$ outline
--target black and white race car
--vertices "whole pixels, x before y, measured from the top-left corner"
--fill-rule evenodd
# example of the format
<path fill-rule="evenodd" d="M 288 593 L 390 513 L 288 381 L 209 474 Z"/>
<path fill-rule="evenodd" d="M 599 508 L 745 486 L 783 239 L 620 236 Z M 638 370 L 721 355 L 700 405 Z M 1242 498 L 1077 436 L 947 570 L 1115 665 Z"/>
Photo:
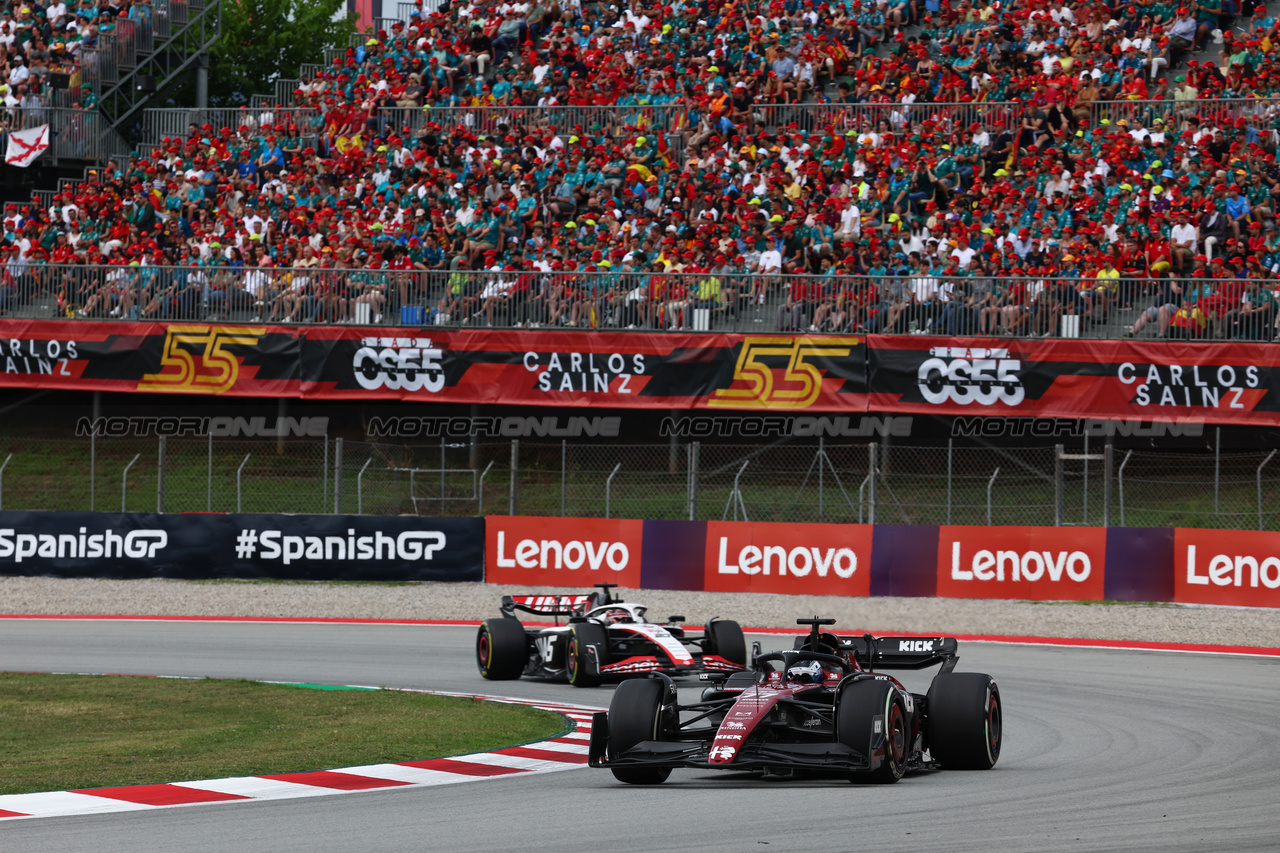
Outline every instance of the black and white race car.
<path fill-rule="evenodd" d="M 947 637 L 839 637 L 820 629 L 835 620 L 814 618 L 797 620 L 812 627 L 808 636 L 798 638 L 794 650 L 762 654 L 753 651 L 753 672 L 703 676 L 713 682 L 695 703 L 679 704 L 675 683 L 659 674 L 619 685 L 606 712 L 594 714 L 589 749 L 589 765 L 609 769 L 620 782 L 653 785 L 665 781 L 673 768 L 750 771 L 781 777 L 810 772 L 846 775 L 852 782 L 897 782 L 905 773 L 944 769 L 989 769 L 997 763 L 1002 747 L 1003 708 L 998 687 L 989 674 L 952 672 L 957 660 L 957 640 Z M 919 669 L 941 665 L 926 694 L 911 693 L 883 669 Z"/>
<path fill-rule="evenodd" d="M 646 621 L 644 606 L 623 601 L 609 593 L 616 584 L 597 584 L 595 591 L 577 595 L 502 596 L 501 617 L 483 621 L 476 639 L 477 664 L 482 677 L 492 680 L 514 679 L 526 676 L 569 681 L 574 686 L 588 686 L 604 681 L 654 673 L 677 676 L 711 672 L 732 673 L 745 669 L 746 647 L 742 629 L 736 621 L 715 619 L 707 623 L 701 635 L 689 634 L 681 624 L 683 616 L 670 616 L 664 625 Z M 516 611 L 555 618 L 555 626 L 527 627 L 515 616 Z"/>

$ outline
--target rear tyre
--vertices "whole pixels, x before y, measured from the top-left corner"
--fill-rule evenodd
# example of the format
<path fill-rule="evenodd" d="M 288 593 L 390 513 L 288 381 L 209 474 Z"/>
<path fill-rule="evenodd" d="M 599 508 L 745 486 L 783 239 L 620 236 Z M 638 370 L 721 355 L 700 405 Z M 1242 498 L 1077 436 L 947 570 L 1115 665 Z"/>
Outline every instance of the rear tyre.
<path fill-rule="evenodd" d="M 515 619 L 498 618 L 484 621 L 479 628 L 476 643 L 477 664 L 482 677 L 489 680 L 508 680 L 520 678 L 528 662 L 528 646 L 524 626 Z"/>
<path fill-rule="evenodd" d="M 598 653 L 597 663 L 602 665 L 607 659 L 607 634 L 603 627 L 590 623 L 579 623 L 571 626 L 567 640 L 565 663 L 568 680 L 575 687 L 593 686 L 599 682 L 599 677 L 590 671 L 587 647 L 594 646 Z"/>
<path fill-rule="evenodd" d="M 850 781 L 857 782 L 897 783 L 905 773 L 910 736 L 907 716 L 901 694 L 887 681 L 858 681 L 846 685 L 838 698 L 837 721 L 837 736 L 840 742 L 873 760 L 871 745 L 873 737 L 882 738 L 883 756 L 878 767 L 868 773 L 850 774 Z"/>
<path fill-rule="evenodd" d="M 991 769 L 999 759 L 1002 743 L 1002 725 L 1003 709 L 998 686 L 989 675 L 977 673 L 945 673 L 935 676 L 927 695 L 928 724 L 926 734 L 931 756 L 946 769 L 979 770 Z"/>
<path fill-rule="evenodd" d="M 746 666 L 746 650 L 745 637 L 738 622 L 730 620 L 717 620 L 705 625 L 705 635 L 710 641 L 708 651 L 721 657 L 731 662 L 742 666 Z"/>
<path fill-rule="evenodd" d="M 617 688 L 610 704 L 608 715 L 610 734 L 607 754 L 610 759 L 622 754 L 642 741 L 662 739 L 666 732 L 662 704 L 664 686 L 657 678 L 625 680 Z M 611 769 L 616 779 L 627 784 L 660 784 L 670 776 L 670 768 L 627 767 Z"/>

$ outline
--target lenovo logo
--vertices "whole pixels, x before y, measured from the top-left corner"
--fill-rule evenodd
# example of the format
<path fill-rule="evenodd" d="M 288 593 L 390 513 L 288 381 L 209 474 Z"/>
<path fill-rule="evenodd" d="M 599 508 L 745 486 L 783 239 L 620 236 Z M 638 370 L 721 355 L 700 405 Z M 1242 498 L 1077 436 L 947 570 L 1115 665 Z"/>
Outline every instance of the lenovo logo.
<path fill-rule="evenodd" d="M 740 549 L 732 558 L 729 553 L 728 537 L 722 535 L 719 539 L 717 574 L 771 575 L 805 577 L 813 573 L 816 577 L 825 578 L 830 574 L 845 579 L 852 578 L 857 569 L 857 554 L 850 548 L 787 547 L 767 545 L 763 547 L 748 545 Z"/>
<path fill-rule="evenodd" d="M 1267 589 L 1280 589 L 1280 557 L 1269 556 L 1262 559 L 1249 555 L 1239 555 L 1231 556 L 1220 553 L 1213 556 L 1204 564 L 1197 566 L 1196 545 L 1186 545 L 1186 583 L 1190 585 L 1230 587 L 1247 587 L 1257 588 L 1260 584 Z"/>
<path fill-rule="evenodd" d="M 1013 550 L 976 550 L 967 564 L 962 559 L 962 543 L 956 540 L 952 544 L 951 579 L 958 581 L 993 581 L 1036 582 L 1046 578 L 1052 582 L 1060 582 L 1064 576 L 1073 582 L 1082 583 L 1090 577 L 1092 566 L 1089 555 L 1083 551 Z"/>
<path fill-rule="evenodd" d="M 555 539 L 522 539 L 517 542 L 509 556 L 506 548 L 505 531 L 498 531 L 496 538 L 496 563 L 501 568 L 562 569 L 576 570 L 585 567 L 595 572 L 606 566 L 613 571 L 620 572 L 627 568 L 630 558 L 629 548 L 623 542 L 591 541 L 572 540 L 566 543 Z"/>

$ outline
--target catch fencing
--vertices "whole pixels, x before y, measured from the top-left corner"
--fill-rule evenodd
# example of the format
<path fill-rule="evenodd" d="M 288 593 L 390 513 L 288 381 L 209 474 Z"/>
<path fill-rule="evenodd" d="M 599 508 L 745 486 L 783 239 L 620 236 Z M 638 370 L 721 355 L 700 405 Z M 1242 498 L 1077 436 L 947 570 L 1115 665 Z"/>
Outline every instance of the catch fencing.
<path fill-rule="evenodd" d="M 12 260 L 0 278 L 0 311 L 13 318 L 116 319 L 400 327 L 456 327 L 681 330 L 699 332 L 799 332 L 1025 336 L 1108 339 L 1126 337 L 1272 341 L 1278 333 L 1275 306 L 1257 308 L 1243 301 L 1255 289 L 1277 284 L 1262 279 L 1176 279 L 1183 293 L 1212 286 L 1214 291 L 1180 307 L 1164 280 L 1124 278 L 1100 288 L 1096 281 L 1076 278 L 947 278 L 922 273 L 875 277 L 844 275 L 759 275 L 731 268 L 701 273 L 479 270 L 439 271 L 221 265 L 191 267 L 55 265 Z"/>
<path fill-rule="evenodd" d="M 1223 451 L 1217 430 L 1210 450 L 1193 452 L 1126 450 L 1100 440 L 1069 448 L 1059 445 L 1024 447 L 910 445 L 898 440 L 775 441 L 767 444 L 688 442 L 624 444 L 534 440 L 497 441 L 447 437 L 421 444 L 302 437 L 252 438 L 93 435 L 64 440 L 20 435 L 0 438 L 0 509 L 165 512 L 328 513 L 438 517 L 496 515 L 948 525 L 1191 527 L 1280 531 L 1280 463 L 1274 451 Z"/>

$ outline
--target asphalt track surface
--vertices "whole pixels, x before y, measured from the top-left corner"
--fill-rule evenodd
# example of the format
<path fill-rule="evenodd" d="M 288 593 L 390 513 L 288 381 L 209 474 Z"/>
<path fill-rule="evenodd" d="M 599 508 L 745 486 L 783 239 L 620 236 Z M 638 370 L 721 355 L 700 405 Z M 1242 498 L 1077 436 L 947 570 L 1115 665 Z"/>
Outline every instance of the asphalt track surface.
<path fill-rule="evenodd" d="M 620 785 L 606 770 L 581 769 L 532 779 L 504 778 L 447 786 L 300 799 L 16 821 L 0 826 L 0 848 L 4 853 L 102 851 L 333 851 L 866 850 L 1273 850 L 1280 847 L 1276 794 L 1280 789 L 1280 663 L 1273 659 L 1157 652 L 962 644 L 959 671 L 989 671 L 1000 684 L 1006 708 L 1004 754 L 994 771 L 914 775 L 893 786 L 852 785 L 839 779 L 768 781 L 744 775 L 677 770 L 666 784 L 651 789 Z M 473 628 L 324 624 L 0 620 L 0 669 L 232 677 L 467 691 L 606 705 L 612 691 L 530 682 L 489 683 L 477 677 L 471 650 Z M 923 690 L 928 674 L 906 673 L 909 687 Z M 765 648 L 790 644 L 765 637 Z"/>

